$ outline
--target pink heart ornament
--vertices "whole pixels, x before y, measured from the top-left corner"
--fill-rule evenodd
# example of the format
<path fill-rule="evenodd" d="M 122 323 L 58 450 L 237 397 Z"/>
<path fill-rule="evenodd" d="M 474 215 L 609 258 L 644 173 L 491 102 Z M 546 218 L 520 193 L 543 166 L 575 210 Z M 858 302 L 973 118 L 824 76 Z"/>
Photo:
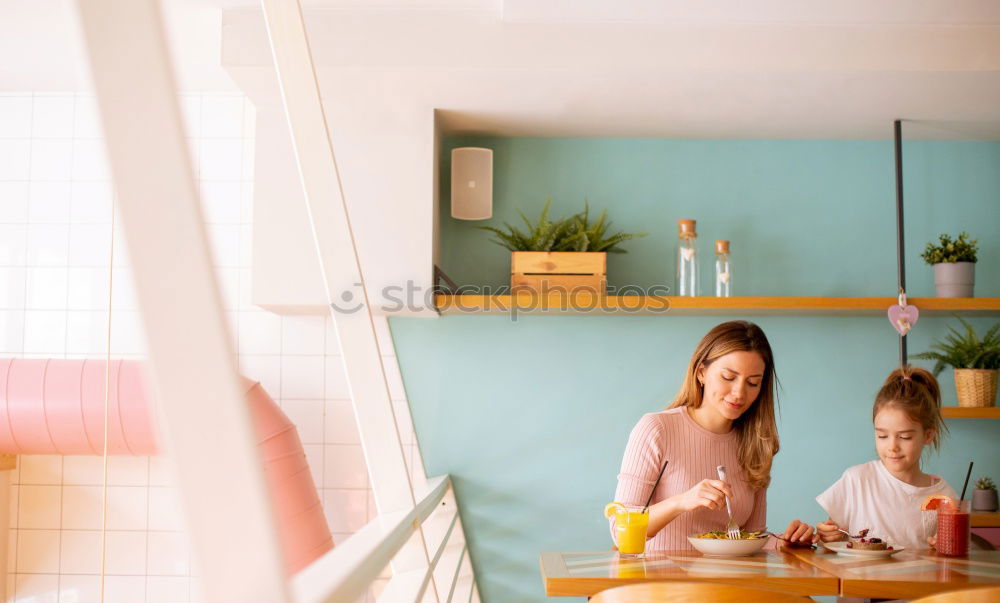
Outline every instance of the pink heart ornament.
<path fill-rule="evenodd" d="M 918 308 L 912 305 L 901 306 L 897 304 L 889 307 L 888 312 L 889 321 L 901 336 L 905 336 L 913 327 L 917 323 L 919 316 L 919 312 Z"/>

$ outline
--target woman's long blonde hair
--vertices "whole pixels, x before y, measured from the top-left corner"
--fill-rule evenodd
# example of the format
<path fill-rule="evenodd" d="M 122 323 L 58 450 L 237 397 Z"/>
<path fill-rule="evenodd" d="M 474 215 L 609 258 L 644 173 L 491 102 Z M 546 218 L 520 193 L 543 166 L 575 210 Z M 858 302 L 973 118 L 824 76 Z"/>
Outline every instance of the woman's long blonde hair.
<path fill-rule="evenodd" d="M 771 347 L 762 329 L 754 323 L 743 321 L 731 321 L 717 325 L 704 336 L 693 353 L 682 385 L 670 408 L 683 407 L 700 408 L 703 397 L 703 387 L 697 379 L 699 370 L 706 368 L 717 359 L 733 352 L 741 351 L 758 353 L 766 364 L 758 397 L 750 406 L 733 424 L 738 439 L 738 459 L 746 475 L 747 481 L 753 489 L 766 488 L 769 484 L 773 456 L 779 451 L 779 442 L 775 418 L 776 395 L 775 386 L 777 380 Z"/>

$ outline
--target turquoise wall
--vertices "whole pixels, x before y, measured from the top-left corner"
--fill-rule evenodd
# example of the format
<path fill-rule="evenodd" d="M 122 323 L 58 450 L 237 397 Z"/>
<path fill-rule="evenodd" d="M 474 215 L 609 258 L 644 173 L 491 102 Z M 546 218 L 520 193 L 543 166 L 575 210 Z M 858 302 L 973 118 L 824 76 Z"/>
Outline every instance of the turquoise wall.
<path fill-rule="evenodd" d="M 546 550 L 606 550 L 611 544 L 601 509 L 613 496 L 619 463 L 630 430 L 641 414 L 664 408 L 677 390 L 690 355 L 701 336 L 718 322 L 739 317 L 622 316 L 568 317 L 464 315 L 433 319 L 393 318 L 390 323 L 427 474 L 449 473 L 453 477 L 481 593 L 488 603 L 544 600 L 537 555 Z M 894 175 L 891 141 L 640 140 L 456 138 L 445 140 L 442 169 L 441 266 L 457 283 L 500 286 L 508 281 L 509 252 L 489 242 L 487 233 L 449 217 L 448 151 L 455 146 L 484 146 L 495 150 L 494 218 L 485 225 L 513 221 L 518 207 L 533 217 L 550 196 L 557 215 L 576 211 L 587 198 L 594 209 L 608 208 L 616 226 L 627 231 L 649 231 L 649 237 L 627 243 L 628 254 L 609 256 L 609 280 L 612 286 L 670 284 L 677 219 L 697 218 L 704 269 L 714 238 L 732 239 L 735 295 L 886 296 L 895 295 Z M 875 458 L 870 412 L 875 391 L 896 363 L 897 337 L 885 319 L 873 317 L 757 317 L 774 347 L 779 381 L 781 451 L 776 458 L 769 496 L 768 525 L 777 529 L 795 517 L 814 522 L 823 516 L 813 499 L 847 467 Z M 1000 298 L 1000 143 L 908 142 L 905 146 L 908 289 L 911 297 L 934 295 L 931 271 L 918 257 L 923 245 L 940 233 L 967 230 L 981 240 L 976 296 Z M 1000 476 L 999 423 L 988 421 L 952 421 L 941 455 L 929 455 L 927 467 L 959 488 L 969 459 L 976 459 L 975 475 Z M 922 351 L 953 319 L 924 317 L 909 338 L 911 351 Z M 954 383 L 948 374 L 941 378 L 946 400 L 954 401 Z M 995 318 L 974 320 L 981 330 Z"/>

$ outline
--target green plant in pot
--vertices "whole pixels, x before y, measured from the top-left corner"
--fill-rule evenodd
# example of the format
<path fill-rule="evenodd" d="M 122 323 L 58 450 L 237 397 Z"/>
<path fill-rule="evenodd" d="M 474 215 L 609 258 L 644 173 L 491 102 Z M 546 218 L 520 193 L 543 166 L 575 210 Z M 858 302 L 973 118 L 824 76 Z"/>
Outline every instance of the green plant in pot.
<path fill-rule="evenodd" d="M 992 479 L 988 477 L 982 477 L 976 481 L 976 487 L 973 493 L 972 504 L 972 511 L 994 512 L 998 510 L 998 498 L 996 486 Z"/>
<path fill-rule="evenodd" d="M 952 298 L 973 297 L 975 269 L 977 260 L 978 240 L 969 238 L 969 234 L 962 231 L 954 241 L 948 234 L 941 234 L 937 244 L 929 241 L 922 255 L 926 263 L 933 266 L 936 294 L 939 298 Z"/>
<path fill-rule="evenodd" d="M 604 209 L 595 221 L 590 218 L 589 204 L 580 212 L 564 219 L 549 220 L 551 199 L 546 202 L 538 219 L 533 222 L 522 212 L 518 212 L 526 227 L 525 231 L 505 222 L 504 230 L 488 226 L 478 227 L 494 234 L 493 242 L 511 251 L 511 288 L 513 292 L 529 291 L 543 293 L 569 291 L 581 289 L 603 294 L 606 287 L 606 253 L 625 253 L 619 244 L 634 238 L 644 236 L 649 233 L 627 233 L 610 231 L 611 223 Z"/>
<path fill-rule="evenodd" d="M 932 344 L 931 350 L 911 356 L 914 358 L 935 361 L 934 374 L 938 376 L 947 365 L 953 367 L 959 407 L 990 407 L 994 405 L 997 391 L 997 377 L 1000 366 L 1000 323 L 993 325 L 981 339 L 971 325 L 961 317 L 955 316 L 964 326 L 964 332 L 949 326 L 949 332 L 943 339 Z"/>

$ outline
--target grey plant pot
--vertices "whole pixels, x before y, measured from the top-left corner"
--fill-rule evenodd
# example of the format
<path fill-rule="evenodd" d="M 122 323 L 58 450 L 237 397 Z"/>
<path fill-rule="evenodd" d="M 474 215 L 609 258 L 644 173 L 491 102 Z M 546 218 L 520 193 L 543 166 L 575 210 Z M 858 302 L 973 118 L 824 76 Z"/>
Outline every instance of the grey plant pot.
<path fill-rule="evenodd" d="M 983 490 L 977 489 L 973 491 L 972 504 L 972 510 L 977 511 L 993 512 L 998 510 L 998 496 L 996 490 Z"/>
<path fill-rule="evenodd" d="M 956 262 L 954 263 L 941 263 L 933 265 L 936 294 L 938 298 L 954 298 L 973 297 L 975 262 Z"/>

